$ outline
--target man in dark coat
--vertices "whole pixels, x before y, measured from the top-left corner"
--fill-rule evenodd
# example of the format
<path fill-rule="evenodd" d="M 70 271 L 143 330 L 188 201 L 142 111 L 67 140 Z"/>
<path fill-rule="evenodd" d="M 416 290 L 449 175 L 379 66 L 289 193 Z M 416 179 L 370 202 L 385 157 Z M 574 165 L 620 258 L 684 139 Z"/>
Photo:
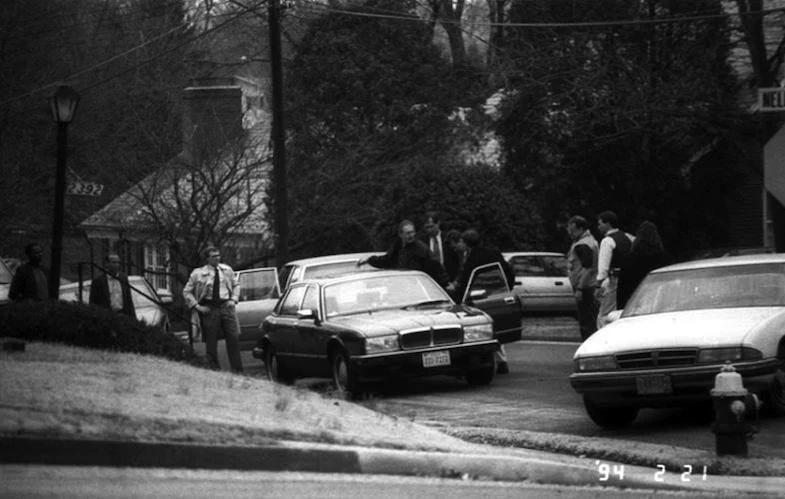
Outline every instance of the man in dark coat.
<path fill-rule="evenodd" d="M 416 238 L 416 233 L 414 223 L 408 220 L 404 220 L 399 225 L 398 233 L 399 237 L 392 246 L 384 255 L 372 256 L 366 259 L 362 259 L 357 262 L 357 266 L 368 264 L 379 269 L 407 269 L 423 271 L 433 278 L 437 283 L 446 288 L 448 284 L 448 279 L 445 271 L 441 264 L 434 258 L 426 244 Z"/>
<path fill-rule="evenodd" d="M 26 263 L 20 265 L 13 276 L 9 291 L 9 299 L 12 301 L 41 301 L 48 298 L 48 283 L 46 271 L 40 267 L 42 259 L 42 247 L 36 243 L 30 243 L 25 248 L 25 253 L 28 259 Z"/>
<path fill-rule="evenodd" d="M 120 259 L 119 255 L 113 253 L 106 256 L 105 262 L 106 272 L 94 279 L 91 284 L 89 302 L 93 304 L 124 314 L 130 317 L 135 317 L 135 310 L 131 294 L 131 290 L 127 275 L 120 271 Z"/>
<path fill-rule="evenodd" d="M 434 211 L 428 211 L 425 216 L 424 228 L 425 232 L 423 242 L 428 246 L 433 258 L 440 263 L 447 273 L 448 281 L 452 282 L 457 279 L 459 270 L 460 260 L 460 256 L 447 239 L 446 234 L 441 230 L 439 214 Z"/>
<path fill-rule="evenodd" d="M 461 237 L 467 248 L 467 256 L 458 282 L 457 299 L 461 299 L 471 276 L 473 270 L 483 265 L 491 263 L 499 263 L 504 273 L 509 288 L 513 289 L 515 275 L 513 270 L 509 264 L 503 257 L 500 251 L 491 247 L 483 245 L 478 231 L 474 229 L 468 229 L 463 232 Z M 503 346 L 500 343 L 496 355 L 499 374 L 506 374 L 510 371 Z"/>

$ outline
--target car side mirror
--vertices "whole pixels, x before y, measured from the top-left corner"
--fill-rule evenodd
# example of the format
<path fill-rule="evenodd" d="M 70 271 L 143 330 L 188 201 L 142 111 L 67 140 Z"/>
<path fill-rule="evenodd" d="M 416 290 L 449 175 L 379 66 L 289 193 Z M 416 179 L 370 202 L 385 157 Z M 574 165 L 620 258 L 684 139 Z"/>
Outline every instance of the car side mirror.
<path fill-rule="evenodd" d="M 315 310 L 311 309 L 301 309 L 297 311 L 297 318 L 301 320 L 305 320 L 310 319 L 316 320 L 317 316 Z"/>

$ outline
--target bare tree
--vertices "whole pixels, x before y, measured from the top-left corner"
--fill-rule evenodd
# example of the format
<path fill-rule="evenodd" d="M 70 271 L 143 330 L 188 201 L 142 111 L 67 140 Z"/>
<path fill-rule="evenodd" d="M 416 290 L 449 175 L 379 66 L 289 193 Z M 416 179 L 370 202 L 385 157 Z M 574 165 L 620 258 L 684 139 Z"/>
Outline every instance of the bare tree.
<path fill-rule="evenodd" d="M 259 139 L 256 143 L 239 142 L 227 148 L 224 154 L 196 163 L 190 162 L 179 156 L 147 177 L 128 192 L 129 200 L 138 207 L 136 212 L 129 213 L 128 222 L 136 228 L 141 226 L 169 245 L 172 261 L 191 268 L 200 265 L 200 251 L 209 245 L 239 247 L 251 237 L 256 248 L 267 248 L 272 244 L 267 238 L 264 210 L 265 193 L 269 160 L 269 152 Z"/>

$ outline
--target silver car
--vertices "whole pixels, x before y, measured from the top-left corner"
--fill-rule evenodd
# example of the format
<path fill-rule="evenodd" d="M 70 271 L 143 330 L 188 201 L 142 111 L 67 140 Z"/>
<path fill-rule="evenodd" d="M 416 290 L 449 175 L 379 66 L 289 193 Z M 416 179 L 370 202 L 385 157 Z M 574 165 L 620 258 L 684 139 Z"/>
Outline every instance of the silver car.
<path fill-rule="evenodd" d="M 514 291 L 520 298 L 524 312 L 557 313 L 571 315 L 577 314 L 577 305 L 568 275 L 566 254 L 556 252 L 504 252 L 503 256 L 511 266 L 515 275 Z"/>
<path fill-rule="evenodd" d="M 171 296 L 161 297 L 143 276 L 137 275 L 129 275 L 128 278 L 137 320 L 148 325 L 161 327 L 165 331 L 170 331 L 170 323 L 167 311 L 163 305 L 172 301 Z M 91 280 L 82 281 L 81 297 L 78 282 L 61 285 L 59 291 L 59 297 L 60 301 L 88 303 L 90 294 Z"/>

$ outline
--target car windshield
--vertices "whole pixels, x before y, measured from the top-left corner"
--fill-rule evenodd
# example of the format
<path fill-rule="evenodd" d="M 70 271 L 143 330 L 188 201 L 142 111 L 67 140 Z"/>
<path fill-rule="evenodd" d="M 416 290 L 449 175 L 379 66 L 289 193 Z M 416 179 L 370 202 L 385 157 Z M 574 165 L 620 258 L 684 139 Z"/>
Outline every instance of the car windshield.
<path fill-rule="evenodd" d="M 519 277 L 562 277 L 567 276 L 567 262 L 565 257 L 558 255 L 519 255 L 511 258 L 510 263 L 513 268 L 515 275 Z"/>
<path fill-rule="evenodd" d="M 325 307 L 325 316 L 329 317 L 357 313 L 364 313 L 387 309 L 399 309 L 423 306 L 438 306 L 451 305 L 452 301 L 443 289 L 427 276 L 407 274 L 401 275 L 370 277 L 332 284 L 325 287 L 323 292 Z"/>
<path fill-rule="evenodd" d="M 654 273 L 649 275 L 636 290 L 623 311 L 622 317 L 691 310 L 723 308 L 785 306 L 785 264 L 779 263 L 758 264 L 714 267 Z"/>
<path fill-rule="evenodd" d="M 9 284 L 12 279 L 12 275 L 10 271 L 4 262 L 0 260 L 0 284 Z"/>
<path fill-rule="evenodd" d="M 143 278 L 129 278 L 129 284 L 132 290 L 132 300 L 135 308 L 157 307 L 158 305 L 152 300 L 159 300 L 155 292 Z"/>

